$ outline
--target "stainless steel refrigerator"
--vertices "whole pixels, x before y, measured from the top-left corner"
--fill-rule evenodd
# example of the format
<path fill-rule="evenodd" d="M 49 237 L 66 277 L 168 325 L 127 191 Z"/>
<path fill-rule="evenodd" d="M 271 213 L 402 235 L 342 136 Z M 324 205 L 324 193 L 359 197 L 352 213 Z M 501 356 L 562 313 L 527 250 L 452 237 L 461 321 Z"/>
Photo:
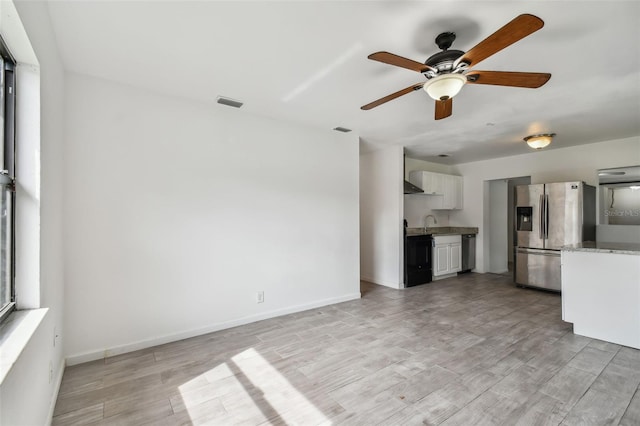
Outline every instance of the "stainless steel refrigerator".
<path fill-rule="evenodd" d="M 518 285 L 534 287 L 557 291 L 561 291 L 560 256 L 560 249 L 566 245 L 595 240 L 596 194 L 595 187 L 587 185 L 583 182 L 563 182 L 557 183 L 516 186 L 516 216 L 515 281 Z"/>

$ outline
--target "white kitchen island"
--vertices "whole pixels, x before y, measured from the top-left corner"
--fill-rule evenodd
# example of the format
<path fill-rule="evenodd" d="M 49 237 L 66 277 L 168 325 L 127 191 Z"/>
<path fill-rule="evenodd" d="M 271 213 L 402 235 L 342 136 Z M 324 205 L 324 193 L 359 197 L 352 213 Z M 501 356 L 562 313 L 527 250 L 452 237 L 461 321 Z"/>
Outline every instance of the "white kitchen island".
<path fill-rule="evenodd" d="M 573 324 L 573 333 L 585 336 L 640 349 L 640 244 L 624 243 L 606 243 L 584 242 L 584 243 L 563 247 L 561 254 L 562 310 L 562 319 Z"/>

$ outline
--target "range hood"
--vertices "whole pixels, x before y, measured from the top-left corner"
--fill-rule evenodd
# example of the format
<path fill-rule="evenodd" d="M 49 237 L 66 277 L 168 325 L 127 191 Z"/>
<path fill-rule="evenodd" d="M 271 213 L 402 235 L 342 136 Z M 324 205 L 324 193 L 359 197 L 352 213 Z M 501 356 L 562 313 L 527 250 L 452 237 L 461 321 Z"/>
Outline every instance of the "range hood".
<path fill-rule="evenodd" d="M 408 194 L 425 193 L 422 189 L 406 180 L 404 180 L 404 194 Z"/>
<path fill-rule="evenodd" d="M 631 166 L 629 167 L 624 167 L 598 170 L 599 184 L 606 186 L 615 186 L 613 185 L 628 186 L 631 184 L 640 184 L 640 166 Z"/>

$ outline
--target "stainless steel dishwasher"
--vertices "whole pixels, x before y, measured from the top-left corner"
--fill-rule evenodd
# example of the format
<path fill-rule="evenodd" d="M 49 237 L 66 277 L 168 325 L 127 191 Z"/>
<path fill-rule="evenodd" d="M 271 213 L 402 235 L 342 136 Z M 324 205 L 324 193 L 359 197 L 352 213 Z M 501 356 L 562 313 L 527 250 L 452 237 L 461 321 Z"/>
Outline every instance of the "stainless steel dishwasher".
<path fill-rule="evenodd" d="M 461 257 L 462 269 L 459 273 L 469 272 L 473 269 L 475 269 L 476 263 L 476 234 L 462 234 L 462 240 Z"/>

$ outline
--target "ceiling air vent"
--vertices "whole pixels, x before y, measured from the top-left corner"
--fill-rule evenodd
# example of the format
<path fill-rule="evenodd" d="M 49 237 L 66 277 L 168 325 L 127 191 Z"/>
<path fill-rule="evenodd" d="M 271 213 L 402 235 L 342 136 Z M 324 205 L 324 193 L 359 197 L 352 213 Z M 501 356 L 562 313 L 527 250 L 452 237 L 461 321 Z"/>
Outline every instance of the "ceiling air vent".
<path fill-rule="evenodd" d="M 339 127 L 341 126 L 333 128 L 333 130 L 345 133 L 351 132 L 353 130 L 343 127 Z"/>
<path fill-rule="evenodd" d="M 217 103 L 232 107 L 239 108 L 243 105 L 243 102 L 235 100 L 221 96 L 217 96 Z"/>

